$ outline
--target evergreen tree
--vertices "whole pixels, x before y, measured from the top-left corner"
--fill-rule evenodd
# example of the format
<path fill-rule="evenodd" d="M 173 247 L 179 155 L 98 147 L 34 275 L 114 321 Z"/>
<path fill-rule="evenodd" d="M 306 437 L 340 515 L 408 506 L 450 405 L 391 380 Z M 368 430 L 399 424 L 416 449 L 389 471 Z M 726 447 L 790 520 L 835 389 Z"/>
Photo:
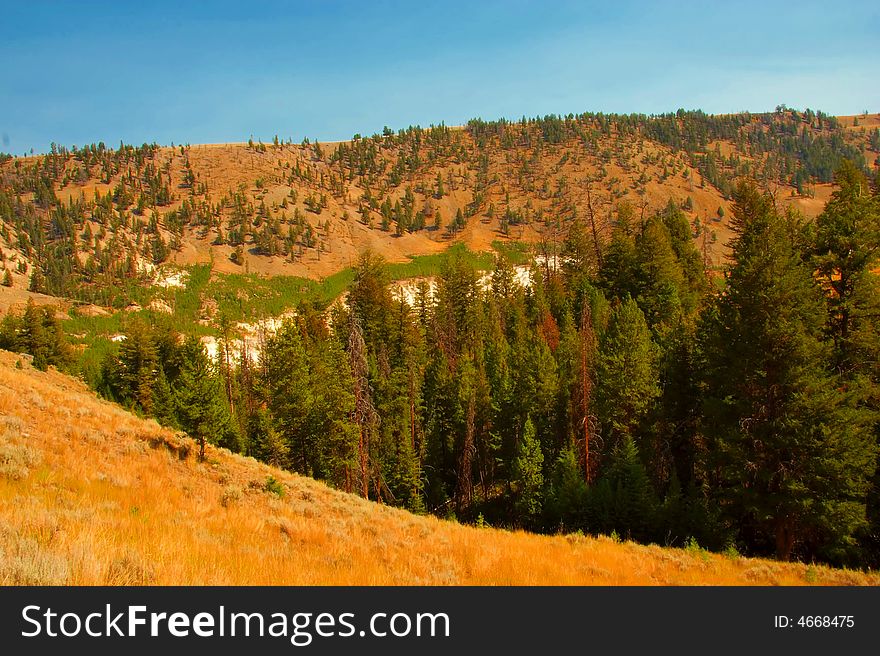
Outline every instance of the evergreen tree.
<path fill-rule="evenodd" d="M 22 317 L 21 328 L 18 341 L 21 348 L 27 353 L 32 354 L 34 367 L 44 372 L 48 367 L 50 358 L 50 349 L 49 338 L 43 326 L 43 312 L 35 304 L 32 299 L 29 299 L 26 309 Z"/>
<path fill-rule="evenodd" d="M 863 412 L 842 392 L 827 369 L 829 352 L 822 340 L 824 304 L 811 267 L 799 248 L 799 227 L 792 217 L 778 215 L 770 197 L 760 194 L 753 184 L 742 183 L 737 191 L 732 223 L 737 235 L 733 245 L 733 264 L 727 276 L 727 288 L 704 318 L 702 337 L 706 391 L 704 413 L 705 463 L 716 500 L 747 542 L 762 551 L 774 550 L 779 559 L 789 559 L 797 550 L 804 555 L 829 554 L 851 546 L 853 533 L 865 523 L 865 496 L 875 465 L 875 446 Z"/>
<path fill-rule="evenodd" d="M 356 466 L 358 435 L 357 425 L 351 420 L 355 406 L 352 377 L 347 356 L 338 341 L 321 337 L 314 342 L 310 368 L 310 382 L 314 392 L 314 406 L 311 411 L 310 428 L 317 438 L 319 450 L 315 468 L 316 476 L 339 488 L 345 488 L 349 483 Z"/>
<path fill-rule="evenodd" d="M 356 488 L 365 499 L 370 497 L 370 483 L 373 478 L 374 435 L 379 419 L 374 403 L 369 381 L 369 365 L 367 348 L 360 322 L 354 306 L 348 317 L 347 330 L 347 348 L 349 365 L 351 373 L 351 388 L 353 396 L 352 420 L 357 429 L 357 475 L 352 474 L 352 482 L 356 481 Z"/>
<path fill-rule="evenodd" d="M 607 329 L 601 337 L 599 353 L 596 363 L 596 399 L 601 423 L 604 429 L 606 449 L 612 449 L 626 436 L 634 437 L 660 391 L 658 384 L 657 351 L 643 314 L 634 300 L 627 297 L 613 312 Z"/>
<path fill-rule="evenodd" d="M 354 281 L 349 291 L 348 302 L 353 314 L 356 318 L 367 342 L 378 344 L 388 339 L 388 322 L 391 310 L 392 300 L 389 286 L 390 282 L 383 258 L 370 251 L 365 251 L 359 258 L 355 271 Z"/>
<path fill-rule="evenodd" d="M 650 326 L 654 327 L 671 321 L 682 312 L 680 292 L 685 286 L 685 279 L 673 250 L 668 230 L 660 220 L 655 219 L 648 222 L 636 240 L 636 254 L 638 270 L 637 288 L 638 292 L 637 300 Z"/>
<path fill-rule="evenodd" d="M 650 468 L 653 480 L 661 486 L 675 476 L 681 484 L 688 486 L 695 480 L 701 406 L 700 386 L 696 348 L 696 327 L 693 323 L 682 320 L 664 335 L 660 346 L 659 377 L 661 393 L 653 409 L 654 426 L 650 436 L 653 442 L 650 454 Z"/>
<path fill-rule="evenodd" d="M 560 526 L 570 531 L 583 526 L 585 522 L 584 515 L 587 501 L 588 489 L 579 467 L 577 451 L 573 448 L 569 447 L 562 450 L 556 460 L 552 473 L 545 510 L 551 527 Z"/>
<path fill-rule="evenodd" d="M 109 377 L 117 399 L 123 403 L 151 415 L 154 409 L 153 399 L 155 386 L 160 368 L 156 346 L 154 342 L 152 333 L 148 326 L 140 321 L 133 321 L 120 344 L 119 352 L 114 371 L 110 372 Z"/>
<path fill-rule="evenodd" d="M 816 221 L 816 256 L 818 269 L 824 284 L 831 288 L 828 297 L 828 330 L 835 343 L 835 362 L 840 371 L 849 376 L 857 373 L 880 373 L 876 369 L 870 372 L 870 363 L 877 363 L 880 358 L 880 331 L 876 320 L 880 306 L 875 269 L 880 261 L 880 199 L 870 193 L 870 186 L 863 173 L 846 159 L 834 178 L 839 186 Z"/>
<path fill-rule="evenodd" d="M 199 445 L 199 459 L 204 460 L 206 446 L 209 442 L 236 451 L 240 450 L 239 437 L 235 426 L 230 415 L 221 382 L 202 345 L 196 337 L 188 337 L 183 346 L 181 370 L 174 387 L 174 394 L 179 424 Z"/>
<path fill-rule="evenodd" d="M 880 282 L 875 271 L 880 261 L 880 197 L 871 194 L 867 178 L 850 162 L 845 160 L 834 178 L 839 186 L 816 221 L 816 262 L 820 277 L 826 289 L 827 319 L 826 330 L 834 345 L 834 364 L 843 386 L 867 409 L 874 412 L 874 433 L 880 438 L 880 344 Z M 867 500 L 868 528 L 863 534 L 867 562 L 880 565 L 880 467 Z"/>
<path fill-rule="evenodd" d="M 20 326 L 20 319 L 10 312 L 5 315 L 0 323 L 0 349 L 7 350 L 13 352 L 19 352 L 20 348 L 19 332 Z"/>
<path fill-rule="evenodd" d="M 155 383 L 152 390 L 152 411 L 154 416 L 159 423 L 166 426 L 173 427 L 177 426 L 176 409 L 173 394 L 160 360 Z"/>
<path fill-rule="evenodd" d="M 444 351 L 435 344 L 429 351 L 429 356 L 424 375 L 424 393 L 426 446 L 425 463 L 426 485 L 425 491 L 429 509 L 443 508 L 451 498 L 456 485 L 455 437 L 457 433 L 455 420 L 459 409 L 459 396 L 450 362 Z"/>
<path fill-rule="evenodd" d="M 521 519 L 527 522 L 533 521 L 541 511 L 542 505 L 542 495 L 544 483 L 543 470 L 543 455 L 533 422 L 528 418 L 525 423 L 519 444 L 517 456 L 514 462 L 513 473 L 516 492 L 516 501 L 515 505 Z"/>
<path fill-rule="evenodd" d="M 275 335 L 268 340 L 261 359 L 264 364 L 263 383 L 270 412 L 290 452 L 290 465 L 293 470 L 308 475 L 314 474 L 314 456 L 318 451 L 316 437 L 311 433 L 309 421 L 314 402 L 313 391 L 310 384 L 308 357 L 300 330 L 293 321 L 287 320 Z"/>
<path fill-rule="evenodd" d="M 29 285 L 29 291 L 37 293 L 46 293 L 47 290 L 46 285 L 46 280 L 44 274 L 39 266 L 34 266 Z"/>
<path fill-rule="evenodd" d="M 694 244 L 691 226 L 686 216 L 673 202 L 669 202 L 661 214 L 662 221 L 668 233 L 670 241 L 679 268 L 684 277 L 684 284 L 678 287 L 677 292 L 683 310 L 686 315 L 691 315 L 697 309 L 702 296 L 708 291 L 709 286 L 701 254 Z"/>
<path fill-rule="evenodd" d="M 630 435 L 626 435 L 617 445 L 611 455 L 607 478 L 608 484 L 611 490 L 611 516 L 614 530 L 621 534 L 637 540 L 648 540 L 652 537 L 655 520 L 656 498 L 635 443 Z"/>
<path fill-rule="evenodd" d="M 289 451 L 288 447 L 280 434 L 275 429 L 269 415 L 264 409 L 260 408 L 250 416 L 247 429 L 248 441 L 247 454 L 276 467 L 287 467 Z"/>
<path fill-rule="evenodd" d="M 599 281 L 609 300 L 616 297 L 621 299 L 628 295 L 637 296 L 637 283 L 638 279 L 636 246 L 632 231 L 632 226 L 626 222 L 618 222 L 613 228 L 610 242 L 605 250 L 602 265 L 599 274 Z"/>

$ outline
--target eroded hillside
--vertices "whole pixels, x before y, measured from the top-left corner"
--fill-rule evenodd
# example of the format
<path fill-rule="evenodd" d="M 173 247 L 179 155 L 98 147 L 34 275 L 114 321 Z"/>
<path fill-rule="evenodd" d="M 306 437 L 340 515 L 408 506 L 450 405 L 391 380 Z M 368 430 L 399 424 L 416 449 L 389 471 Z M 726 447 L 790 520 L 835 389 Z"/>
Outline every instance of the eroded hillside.
<path fill-rule="evenodd" d="M 58 148 L 45 156 L 9 159 L 0 165 L 0 247 L 14 287 L 118 306 L 127 303 L 125 293 L 111 293 L 150 273 L 158 263 L 210 263 L 213 271 L 322 278 L 348 267 L 368 247 L 392 262 L 445 250 L 451 242 L 462 242 L 473 251 L 486 251 L 495 240 L 559 243 L 575 222 L 581 222 L 600 243 L 621 210 L 644 218 L 671 201 L 685 208 L 708 265 L 719 265 L 728 239 L 732 182 L 738 176 L 758 177 L 782 201 L 814 217 L 830 195 L 833 170 L 844 156 L 868 170 L 875 170 L 880 138 L 878 114 L 838 119 L 818 112 L 786 110 L 774 114 L 714 116 L 692 111 L 662 116 L 582 114 L 511 122 L 472 121 L 465 128 L 413 128 L 329 144 L 276 140 L 220 145 Z"/>

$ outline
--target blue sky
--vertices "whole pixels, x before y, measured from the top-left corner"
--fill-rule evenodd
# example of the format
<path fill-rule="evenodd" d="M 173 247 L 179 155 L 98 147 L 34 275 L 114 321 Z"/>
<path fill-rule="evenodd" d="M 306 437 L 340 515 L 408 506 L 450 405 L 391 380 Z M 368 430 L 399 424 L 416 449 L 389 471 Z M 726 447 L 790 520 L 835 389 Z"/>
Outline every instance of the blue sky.
<path fill-rule="evenodd" d="M 767 111 L 780 103 L 838 114 L 880 111 L 880 2 L 631 2 L 624 0 L 571 3 L 557 1 L 333 2 L 164 2 L 28 2 L 0 0 L 0 150 L 17 154 L 47 150 L 50 143 L 191 143 L 218 142 L 310 136 L 326 142 L 413 124 L 459 124 L 474 116 L 489 118 L 589 111 L 658 113 L 684 107 L 714 112 Z"/>

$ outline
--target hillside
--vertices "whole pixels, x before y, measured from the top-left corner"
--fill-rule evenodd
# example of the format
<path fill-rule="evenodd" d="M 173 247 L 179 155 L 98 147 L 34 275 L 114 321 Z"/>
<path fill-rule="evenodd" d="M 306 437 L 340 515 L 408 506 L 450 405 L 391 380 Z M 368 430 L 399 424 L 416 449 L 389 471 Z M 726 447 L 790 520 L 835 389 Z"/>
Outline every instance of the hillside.
<path fill-rule="evenodd" d="M 699 549 L 671 549 L 576 536 L 543 536 L 471 527 L 408 513 L 327 488 L 321 484 L 209 446 L 206 463 L 197 462 L 192 442 L 98 399 L 79 382 L 56 372 L 36 372 L 24 357 L 0 351 L 0 584 L 518 584 L 638 584 L 877 585 L 880 578 L 874 574 L 711 554 Z"/>
<path fill-rule="evenodd" d="M 589 225 L 597 239 L 604 240 L 623 206 L 637 216 L 649 216 L 671 201 L 686 208 L 694 237 L 710 265 L 720 264 L 727 250 L 732 181 L 741 175 L 759 178 L 779 200 L 815 217 L 831 194 L 832 173 L 843 156 L 872 172 L 880 149 L 880 115 L 836 118 L 810 111 L 781 110 L 771 114 L 715 116 L 685 111 L 662 116 L 582 114 L 511 122 L 474 120 L 464 127 L 411 128 L 330 144 L 278 140 L 237 144 L 121 147 L 115 150 L 102 144 L 69 149 L 57 146 L 46 156 L 0 159 L 0 249 L 15 286 L 122 308 L 131 298 L 106 291 L 150 276 L 156 265 L 209 263 L 215 272 L 297 276 L 318 280 L 347 268 L 368 247 L 392 262 L 441 251 L 456 241 L 479 253 L 498 240 L 558 244 L 576 221 Z"/>

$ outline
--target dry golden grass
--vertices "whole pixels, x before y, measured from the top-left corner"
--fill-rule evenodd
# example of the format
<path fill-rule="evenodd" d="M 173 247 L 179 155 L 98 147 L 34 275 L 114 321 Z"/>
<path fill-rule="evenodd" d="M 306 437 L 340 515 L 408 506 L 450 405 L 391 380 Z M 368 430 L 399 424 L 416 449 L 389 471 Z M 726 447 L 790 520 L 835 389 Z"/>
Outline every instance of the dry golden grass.
<path fill-rule="evenodd" d="M 25 309 L 29 300 L 33 300 L 36 305 L 58 305 L 61 311 L 67 309 L 68 304 L 64 301 L 56 297 L 32 292 L 26 290 L 26 285 L 22 284 L 14 287 L 10 287 L 0 286 L 0 316 L 9 312 L 14 312 L 19 313 Z"/>
<path fill-rule="evenodd" d="M 467 527 L 382 506 L 331 489 L 313 480 L 283 472 L 218 449 L 209 449 L 207 463 L 197 462 L 191 442 L 95 397 L 82 383 L 56 372 L 38 373 L 24 358 L 0 350 L 0 584 L 433 584 L 552 584 L 671 584 L 880 584 L 878 575 L 717 555 L 573 536 L 549 536 Z M 264 489 L 270 475 L 283 485 L 283 497 Z"/>

